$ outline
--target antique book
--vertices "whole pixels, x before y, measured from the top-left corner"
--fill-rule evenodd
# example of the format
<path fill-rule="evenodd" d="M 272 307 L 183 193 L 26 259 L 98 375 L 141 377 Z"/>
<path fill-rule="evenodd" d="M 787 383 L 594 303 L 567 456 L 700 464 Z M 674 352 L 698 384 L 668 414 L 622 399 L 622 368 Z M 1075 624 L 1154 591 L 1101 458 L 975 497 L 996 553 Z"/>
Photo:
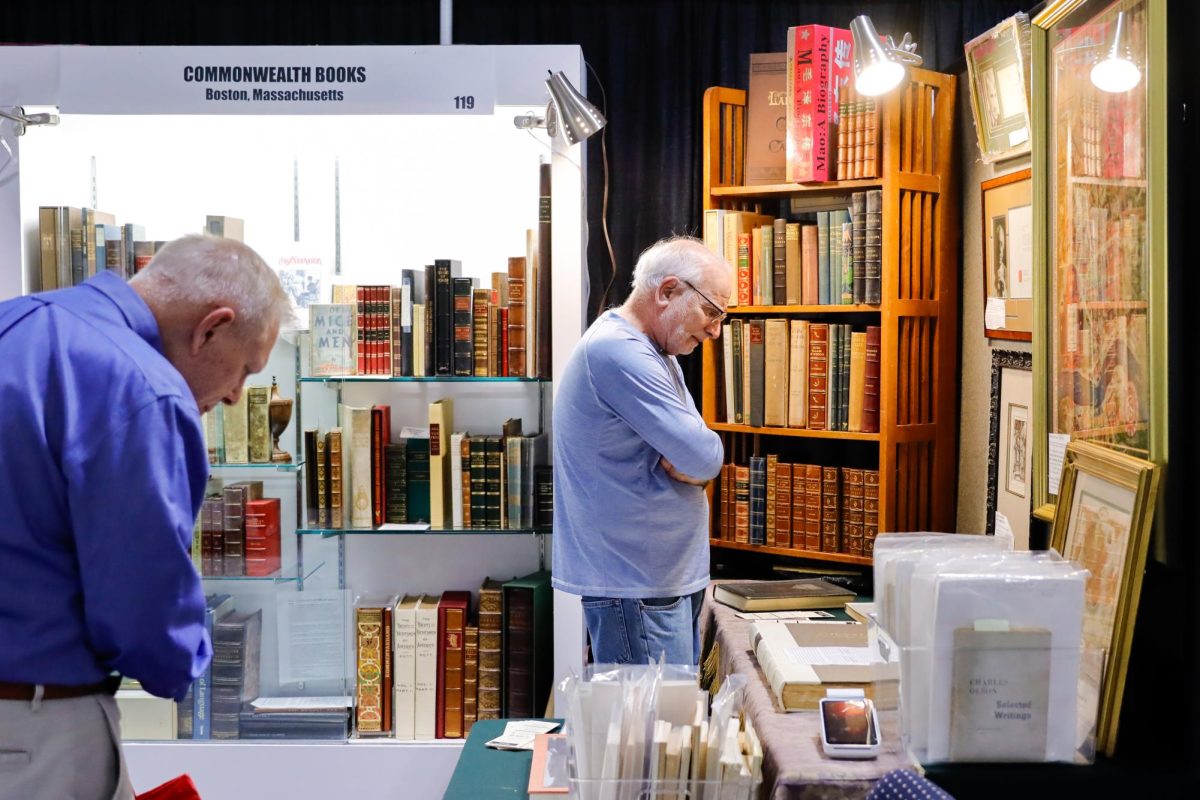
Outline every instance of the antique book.
<path fill-rule="evenodd" d="M 822 478 L 821 499 L 822 503 L 821 518 L 821 551 L 826 552 L 843 552 L 841 545 L 840 487 L 839 468 L 835 467 L 821 467 Z"/>
<path fill-rule="evenodd" d="M 879 471 L 863 469 L 863 490 L 864 494 L 863 505 L 863 556 L 872 557 L 874 550 L 874 543 L 878 534 L 879 482 Z"/>
<path fill-rule="evenodd" d="M 866 329 L 866 335 L 864 349 L 863 387 L 862 394 L 862 431 L 868 433 L 879 433 L 880 370 L 881 326 L 869 325 Z"/>
<path fill-rule="evenodd" d="M 748 543 L 761 545 L 765 543 L 766 509 L 766 469 L 765 458 L 760 456 L 749 456 L 749 534 Z"/>
<path fill-rule="evenodd" d="M 793 319 L 789 321 L 790 328 L 789 333 L 788 364 L 789 373 L 788 390 L 787 426 L 797 428 L 806 428 L 808 424 L 808 390 L 809 366 L 808 362 L 810 321 Z"/>
<path fill-rule="evenodd" d="M 773 546 L 787 548 L 791 546 L 792 502 L 792 465 L 787 463 L 777 463 L 775 467 L 775 478 L 773 540 Z"/>
<path fill-rule="evenodd" d="M 819 246 L 819 233 L 817 224 L 803 223 L 800 230 L 801 242 L 801 304 L 806 305 L 814 305 L 819 304 L 819 280 L 818 276 L 819 264 L 818 250 Z"/>
<path fill-rule="evenodd" d="M 830 266 L 830 236 L 832 211 L 823 210 L 816 212 L 817 222 L 817 302 L 821 305 L 829 305 L 831 301 Z"/>
<path fill-rule="evenodd" d="M 508 358 L 509 362 L 508 375 L 515 377 L 527 377 L 526 340 L 526 287 L 526 259 L 522 256 L 508 258 L 508 284 L 509 288 L 508 305 L 509 310 L 508 323 Z"/>
<path fill-rule="evenodd" d="M 341 427 L 335 427 L 326 433 L 325 447 L 327 494 L 328 528 L 333 529 L 341 529 L 345 527 L 346 520 L 343 505 L 343 476 L 346 465 L 343 449 L 343 432 Z"/>
<path fill-rule="evenodd" d="M 774 543 L 775 516 L 776 506 L 776 472 L 778 464 L 778 456 L 774 454 L 768 454 L 766 458 L 765 483 L 766 488 L 765 495 L 764 533 L 763 544 L 770 545 Z"/>
<path fill-rule="evenodd" d="M 407 517 L 409 523 L 430 522 L 430 439 L 422 437 L 409 437 L 406 442 Z"/>
<path fill-rule="evenodd" d="M 348 304 L 310 304 L 309 309 L 311 371 L 313 377 L 353 375 L 355 371 L 354 350 L 354 308 Z"/>
<path fill-rule="evenodd" d="M 525 343 L 526 363 L 526 375 L 531 378 L 540 376 L 537 360 L 539 347 L 538 343 L 539 325 L 538 319 L 539 287 L 539 265 L 537 249 L 538 233 L 528 227 L 525 232 L 525 251 L 526 265 L 525 296 L 526 304 L 525 315 L 526 337 Z"/>
<path fill-rule="evenodd" d="M 403 288 L 399 286 L 392 286 L 389 290 L 390 314 L 389 322 L 390 326 L 390 342 L 388 358 L 390 366 L 388 374 L 394 377 L 403 376 L 403 333 L 402 329 L 403 313 Z"/>
<path fill-rule="evenodd" d="M 428 418 L 429 424 L 429 492 L 430 526 L 435 529 L 448 528 L 452 522 L 452 513 L 450 442 L 453 426 L 453 398 L 442 398 L 429 404 Z"/>
<path fill-rule="evenodd" d="M 787 71 L 787 53 L 753 53 L 750 57 L 748 88 L 746 97 L 747 119 L 744 177 L 746 185 L 779 184 L 785 182 L 785 144 L 787 109 L 786 85 Z"/>
<path fill-rule="evenodd" d="M 881 304 L 882 236 L 882 190 L 866 190 L 864 234 L 864 259 L 865 281 L 864 290 L 865 302 L 869 304 Z"/>
<path fill-rule="evenodd" d="M 435 375 L 447 376 L 454 374 L 453 367 L 454 317 L 454 289 L 453 279 L 461 276 L 461 262 L 453 259 L 436 259 L 434 263 L 435 289 L 434 312 L 434 343 Z"/>
<path fill-rule="evenodd" d="M 192 696 L 191 717 L 192 739 L 212 739 L 212 698 L 213 666 L 211 662 L 195 680 L 190 691 Z M 205 626 L 211 640 L 214 634 L 216 624 L 235 611 L 232 595 L 221 593 L 214 593 L 205 596 Z"/>
<path fill-rule="evenodd" d="M 553 470 L 550 464 L 535 464 L 534 469 L 535 502 L 534 515 L 534 527 L 548 531 L 553 525 L 554 520 L 553 485 Z"/>
<path fill-rule="evenodd" d="M 416 595 L 404 595 L 395 605 L 393 614 L 394 636 L 394 647 L 393 734 L 397 739 L 410 740 L 415 738 L 416 626 L 416 612 L 420 597 Z"/>
<path fill-rule="evenodd" d="M 225 462 L 232 464 L 249 463 L 248 402 L 248 392 L 244 391 L 235 404 L 222 407 L 224 442 Z"/>
<path fill-rule="evenodd" d="M 260 676 L 259 672 L 262 635 L 262 609 L 249 612 L 232 612 L 215 623 L 212 637 L 213 651 L 212 666 L 212 739 L 239 739 L 240 713 L 244 703 L 256 699 L 259 694 Z"/>
<path fill-rule="evenodd" d="M 854 622 L 797 622 L 757 621 L 752 623 L 750 636 L 753 650 L 776 699 L 785 711 L 816 709 L 829 688 L 854 688 L 863 690 L 868 697 L 874 697 L 881 688 L 894 685 L 898 672 L 875 657 L 867 643 L 867 625 Z"/>
<path fill-rule="evenodd" d="M 794 610 L 816 608 L 838 608 L 854 597 L 854 592 L 819 578 L 782 581 L 717 582 L 714 587 L 714 599 L 742 611 Z"/>
<path fill-rule="evenodd" d="M 251 500 L 262 500 L 263 485 L 262 481 L 243 481 L 224 486 L 222 491 L 223 501 L 223 542 L 222 546 L 223 562 L 223 574 L 229 576 L 241 576 L 245 574 L 245 523 L 246 503 Z"/>
<path fill-rule="evenodd" d="M 749 379 L 749 390 L 747 395 L 749 416 L 749 425 L 756 427 L 762 427 L 764 423 L 765 407 L 764 402 L 765 374 L 765 319 L 749 319 L 746 325 L 748 329 Z"/>
<path fill-rule="evenodd" d="M 452 375 L 469 377 L 474 374 L 474 334 L 472 316 L 472 303 L 473 279 L 466 277 L 456 277 L 452 279 L 453 303 L 453 313 Z"/>
<path fill-rule="evenodd" d="M 852 301 L 856 304 L 864 303 L 866 296 L 865 250 L 866 234 L 866 192 L 858 191 L 851 194 L 851 234 L 852 256 Z"/>
<path fill-rule="evenodd" d="M 463 591 L 448 591 L 443 593 L 438 605 L 438 641 L 437 664 L 438 686 L 437 706 L 438 712 L 435 728 L 436 738 L 463 738 L 464 688 L 465 666 L 465 632 L 470 606 L 470 593 Z"/>
<path fill-rule="evenodd" d="M 244 517 L 244 575 L 254 577 L 265 577 L 277 573 L 281 567 L 281 507 L 280 498 L 273 498 L 248 499 L 245 504 Z"/>
<path fill-rule="evenodd" d="M 808 428 L 812 430 L 827 430 L 827 412 L 826 403 L 828 373 L 829 331 L 830 323 L 810 323 L 809 329 L 808 372 L 808 403 L 809 409 Z"/>
<path fill-rule="evenodd" d="M 356 664 L 355 723 L 358 736 L 385 735 L 390 732 L 390 710 L 393 690 L 391 670 L 392 654 L 392 611 L 396 598 L 372 597 L 359 598 L 356 602 L 354 635 Z"/>
<path fill-rule="evenodd" d="M 810 464 L 806 466 L 805 495 L 805 548 L 818 553 L 821 549 L 821 537 L 823 508 L 822 491 L 822 466 Z"/>
<path fill-rule="evenodd" d="M 552 314 L 551 273 L 553 268 L 551 238 L 552 175 L 551 164 L 543 161 L 539 166 L 539 190 L 537 250 L 536 289 L 536 343 L 537 377 L 548 378 L 552 376 L 551 354 L 552 350 Z"/>
<path fill-rule="evenodd" d="M 744 266 L 740 254 L 741 236 L 749 237 L 755 229 L 763 225 L 774 223 L 771 215 L 740 211 L 727 211 L 724 217 L 724 250 L 726 261 L 738 267 L 738 305 L 750 305 L 753 297 L 754 273 L 752 267 L 753 260 L 757 255 L 751 256 L 748 249 Z M 750 240 L 748 237 L 745 244 L 749 245 Z"/>
<path fill-rule="evenodd" d="M 440 596 L 427 594 L 420 597 L 416 612 L 415 646 L 414 713 L 414 738 L 418 740 L 430 740 L 435 739 L 437 710 L 438 674 L 438 607 Z"/>
<path fill-rule="evenodd" d="M 500 717 L 502 705 L 502 645 L 503 613 L 502 582 L 487 577 L 479 589 L 479 603 L 478 626 L 479 631 L 478 656 L 478 686 L 477 719 L 496 719 Z"/>
<path fill-rule="evenodd" d="M 952 761 L 1043 761 L 1046 755 L 1051 656 L 1051 632 L 1045 629 L 979 630 L 972 626 L 954 630 L 949 743 L 949 756 Z"/>
<path fill-rule="evenodd" d="M 801 229 L 800 223 L 785 222 L 784 258 L 786 277 L 786 289 L 785 302 L 789 305 L 796 305 L 801 303 L 802 295 L 802 282 Z"/>
<path fill-rule="evenodd" d="M 806 529 L 807 471 L 807 464 L 792 464 L 792 472 L 791 541 L 790 546 L 797 549 L 806 549 L 805 536 Z"/>
<path fill-rule="evenodd" d="M 503 712 L 506 718 L 539 718 L 543 716 L 550 696 L 553 667 L 552 595 L 549 570 L 543 570 L 503 583 L 504 626 L 503 647 L 504 691 Z"/>
<path fill-rule="evenodd" d="M 270 461 L 271 451 L 271 441 L 268 414 L 269 408 L 269 388 L 264 386 L 246 387 L 248 424 L 247 428 L 249 459 L 250 463 L 266 463 Z"/>
<path fill-rule="evenodd" d="M 425 278 L 423 269 L 402 269 L 401 274 L 401 301 L 400 332 L 401 376 L 411 376 L 415 374 L 414 359 L 417 343 L 414 337 L 417 330 L 417 322 L 414 312 L 415 306 L 425 304 Z"/>
<path fill-rule="evenodd" d="M 850 338 L 850 352 L 848 398 L 847 430 L 851 432 L 860 432 L 864 431 L 863 416 L 863 407 L 865 392 L 866 344 L 867 333 L 863 332 L 852 332 Z"/>
<path fill-rule="evenodd" d="M 305 430 L 303 434 L 304 461 L 307 466 L 304 476 L 305 524 L 309 529 L 319 527 L 318 516 L 318 498 L 317 470 L 315 466 L 318 462 L 317 452 L 318 430 L 314 428 Z"/>
<path fill-rule="evenodd" d="M 845 552 L 851 555 L 862 556 L 864 552 L 863 504 L 864 500 L 864 470 L 854 468 L 841 468 L 843 481 L 842 502 L 842 540 Z"/>
<path fill-rule="evenodd" d="M 776 217 L 770 229 L 764 227 L 764 244 L 769 241 L 771 258 L 768 262 L 764 256 L 764 263 L 771 270 L 772 284 L 772 304 L 779 305 L 786 304 L 788 288 L 786 258 L 786 219 Z"/>
<path fill-rule="evenodd" d="M 478 652 L 479 630 L 477 625 L 467 625 L 465 629 L 464 648 L 464 672 L 463 681 L 464 685 L 463 702 L 463 735 L 465 739 L 478 717 Z"/>
<path fill-rule="evenodd" d="M 408 523 L 407 452 L 406 439 L 399 442 L 390 442 L 385 445 L 384 463 L 385 467 L 385 489 L 386 497 L 384 522 L 389 523 Z"/>
<path fill-rule="evenodd" d="M 387 493 L 386 476 L 386 449 L 391 439 L 391 429 L 390 406 L 377 404 L 371 407 L 371 450 L 372 524 L 376 526 L 381 525 L 385 521 L 386 507 L 389 500 Z"/>
<path fill-rule="evenodd" d="M 343 431 L 343 465 L 342 480 L 345 527 L 363 529 L 372 528 L 371 418 L 371 408 L 348 406 L 343 404 L 338 407 Z"/>
<path fill-rule="evenodd" d="M 789 321 L 785 318 L 768 318 L 764 324 L 764 350 L 765 384 L 763 417 L 762 424 L 767 426 L 786 427 L 788 423 L 789 380 Z"/>

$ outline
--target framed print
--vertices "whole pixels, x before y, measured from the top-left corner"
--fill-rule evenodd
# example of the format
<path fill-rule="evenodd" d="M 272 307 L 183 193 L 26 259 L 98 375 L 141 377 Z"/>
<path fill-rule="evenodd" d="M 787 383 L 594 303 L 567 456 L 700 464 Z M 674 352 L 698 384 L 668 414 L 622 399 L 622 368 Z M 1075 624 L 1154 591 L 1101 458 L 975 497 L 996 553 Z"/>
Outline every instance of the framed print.
<path fill-rule="evenodd" d="M 1067 447 L 1052 535 L 1052 546 L 1067 559 L 1081 564 L 1091 572 L 1085 590 L 1083 633 L 1085 647 L 1107 652 L 1103 675 L 1092 676 L 1100 694 L 1096 749 L 1110 755 L 1114 752 L 1124 683 L 1161 472 L 1155 464 L 1088 441 L 1071 441 Z"/>
<path fill-rule="evenodd" d="M 968 73 L 972 107 L 982 160 L 989 163 L 1028 152 L 1030 145 L 1029 90 L 1030 75 L 1029 66 L 1030 29 L 1028 15 L 1020 12 L 964 45 Z"/>
<path fill-rule="evenodd" d="M 1029 535 L 1032 489 L 1032 410 L 1033 390 L 1031 353 L 1007 350 L 995 350 L 992 354 L 992 367 L 988 467 L 987 535 L 995 534 L 997 512 L 1004 514 L 1013 532 L 1015 549 L 1024 550 L 1029 548 Z"/>
<path fill-rule="evenodd" d="M 1025 169 L 982 182 L 982 241 L 985 306 L 985 335 L 989 337 L 1026 341 L 1031 341 L 1034 321 L 1033 296 L 1033 226 L 1031 169 Z"/>
<path fill-rule="evenodd" d="M 1166 456 L 1167 351 L 1166 42 L 1166 0 L 1122 0 L 1102 3 L 1059 0 L 1049 3 L 1033 21 L 1035 74 L 1041 83 L 1033 107 L 1035 143 L 1031 154 L 1034 177 L 1037 284 L 1035 398 L 1035 514 L 1044 520 L 1054 518 L 1065 441 L 1084 440 L 1160 464 Z M 1097 76 L 1095 66 L 1117 37 L 1136 80 L 1119 88 Z M 1156 559 L 1171 560 L 1165 527 L 1155 549 Z"/>

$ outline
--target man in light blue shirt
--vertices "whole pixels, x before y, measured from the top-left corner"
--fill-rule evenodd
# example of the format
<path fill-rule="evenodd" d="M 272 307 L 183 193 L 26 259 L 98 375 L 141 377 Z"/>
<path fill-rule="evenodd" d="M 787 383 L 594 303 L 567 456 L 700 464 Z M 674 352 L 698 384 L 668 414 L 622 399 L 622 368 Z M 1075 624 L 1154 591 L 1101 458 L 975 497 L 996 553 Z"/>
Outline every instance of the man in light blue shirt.
<path fill-rule="evenodd" d="M 719 473 L 724 454 L 720 436 L 707 428 L 685 386 L 676 356 L 690 353 L 705 339 L 718 337 L 733 279 L 727 263 L 695 239 L 680 237 L 660 241 L 643 252 L 634 271 L 632 293 L 621 307 L 604 312 L 585 333 L 566 364 L 555 398 L 553 585 L 581 597 L 595 663 L 645 663 L 664 654 L 668 663 L 696 664 L 699 656 L 697 622 L 700 604 L 709 579 L 709 509 L 704 486 Z"/>
<path fill-rule="evenodd" d="M 209 472 L 199 413 L 239 398 L 245 377 L 263 369 L 281 324 L 291 313 L 277 278 L 257 254 L 239 242 L 196 235 L 169 242 L 130 283 L 107 271 L 77 287 L 0 302 L 0 510 L 0 800 L 37 797 L 126 798 L 133 795 L 121 756 L 112 672 L 138 679 L 148 692 L 178 700 L 209 661 L 213 650 L 204 626 L 204 592 L 189 555 L 194 523 Z"/>

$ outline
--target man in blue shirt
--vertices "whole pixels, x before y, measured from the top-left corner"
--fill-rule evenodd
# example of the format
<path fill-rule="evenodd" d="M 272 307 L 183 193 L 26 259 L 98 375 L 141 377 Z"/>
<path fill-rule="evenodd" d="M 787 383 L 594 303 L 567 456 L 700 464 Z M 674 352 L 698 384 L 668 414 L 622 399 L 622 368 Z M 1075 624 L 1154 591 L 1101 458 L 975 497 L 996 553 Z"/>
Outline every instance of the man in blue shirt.
<path fill-rule="evenodd" d="M 255 252 L 239 242 L 196 235 L 169 242 L 129 284 L 107 271 L 76 287 L 0 303 L 0 583 L 0 798 L 113 798 L 133 795 L 121 758 L 112 672 L 136 678 L 150 693 L 179 700 L 210 660 L 212 649 L 205 630 L 203 588 L 188 553 L 209 470 L 199 413 L 239 398 L 245 377 L 263 369 L 281 324 L 291 313 L 277 278 Z"/>
<path fill-rule="evenodd" d="M 624 304 L 601 315 L 581 338 L 565 367 L 555 398 L 553 585 L 581 597 L 594 660 L 599 663 L 647 663 L 664 653 L 668 663 L 696 664 L 699 656 L 697 617 L 709 575 L 709 510 L 704 485 L 719 473 L 723 458 L 722 439 L 705 425 L 687 389 L 675 356 L 692 352 L 705 338 L 717 339 L 733 284 L 727 263 L 695 239 L 680 237 L 657 242 L 641 255 L 634 271 L 632 292 Z"/>

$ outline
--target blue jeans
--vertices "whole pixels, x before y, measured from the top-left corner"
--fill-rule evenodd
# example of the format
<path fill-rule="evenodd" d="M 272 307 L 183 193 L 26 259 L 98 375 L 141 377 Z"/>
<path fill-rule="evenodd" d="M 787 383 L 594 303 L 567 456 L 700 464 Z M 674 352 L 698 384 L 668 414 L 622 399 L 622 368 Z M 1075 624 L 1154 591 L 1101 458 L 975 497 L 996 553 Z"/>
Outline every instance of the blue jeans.
<path fill-rule="evenodd" d="M 656 663 L 663 652 L 667 663 L 697 665 L 700 653 L 698 619 L 705 590 L 701 590 L 688 596 L 636 599 L 582 596 L 582 607 L 590 639 L 593 662 L 608 664 L 637 664 Z"/>

